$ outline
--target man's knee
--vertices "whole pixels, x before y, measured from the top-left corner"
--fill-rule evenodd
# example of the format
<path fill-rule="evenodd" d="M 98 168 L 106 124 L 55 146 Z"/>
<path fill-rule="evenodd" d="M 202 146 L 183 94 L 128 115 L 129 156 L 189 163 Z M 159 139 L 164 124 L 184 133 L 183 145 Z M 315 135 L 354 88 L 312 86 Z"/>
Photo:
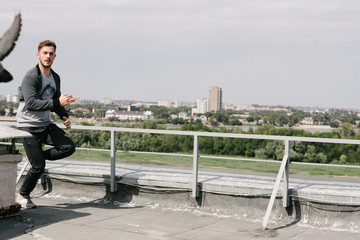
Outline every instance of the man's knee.
<path fill-rule="evenodd" d="M 42 166 L 32 166 L 30 170 L 29 171 L 33 174 L 31 175 L 38 176 L 39 176 L 39 178 L 44 171 L 45 167 L 45 165 L 40 165 Z"/>
<path fill-rule="evenodd" d="M 70 156 L 71 155 L 75 152 L 76 148 L 74 144 L 66 144 L 68 145 L 64 145 L 62 146 L 63 152 L 64 152 L 66 156 Z"/>

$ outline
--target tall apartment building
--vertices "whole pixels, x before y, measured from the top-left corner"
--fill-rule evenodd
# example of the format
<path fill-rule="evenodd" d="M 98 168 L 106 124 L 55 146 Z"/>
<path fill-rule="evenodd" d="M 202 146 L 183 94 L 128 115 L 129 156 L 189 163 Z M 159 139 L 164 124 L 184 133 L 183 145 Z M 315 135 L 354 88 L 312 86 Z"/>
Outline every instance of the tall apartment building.
<path fill-rule="evenodd" d="M 210 112 L 213 111 L 220 111 L 222 108 L 222 88 L 215 86 L 209 88 L 209 100 L 208 109 Z"/>

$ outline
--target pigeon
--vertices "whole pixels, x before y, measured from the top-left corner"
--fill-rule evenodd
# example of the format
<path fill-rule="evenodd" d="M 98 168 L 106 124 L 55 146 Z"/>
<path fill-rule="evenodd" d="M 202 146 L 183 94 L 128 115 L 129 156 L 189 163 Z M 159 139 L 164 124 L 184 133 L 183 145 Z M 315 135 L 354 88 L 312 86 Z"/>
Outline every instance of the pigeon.
<path fill-rule="evenodd" d="M 0 40 L 0 82 L 8 82 L 12 80 L 13 78 L 11 74 L 5 69 L 3 67 L 1 63 L 1 61 L 9 55 L 14 48 L 15 46 L 15 42 L 17 41 L 20 34 L 21 26 L 22 26 L 21 21 L 21 14 L 17 14 L 11 26 L 3 36 Z"/>

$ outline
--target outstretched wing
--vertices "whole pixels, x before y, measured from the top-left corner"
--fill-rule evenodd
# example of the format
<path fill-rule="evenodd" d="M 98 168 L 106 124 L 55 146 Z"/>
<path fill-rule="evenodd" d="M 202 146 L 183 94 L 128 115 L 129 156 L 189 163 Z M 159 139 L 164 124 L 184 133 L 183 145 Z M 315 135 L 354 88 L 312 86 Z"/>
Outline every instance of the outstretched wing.
<path fill-rule="evenodd" d="M 1 61 L 6 57 L 8 56 L 15 46 L 15 42 L 16 42 L 20 34 L 21 26 L 21 14 L 17 14 L 19 15 L 16 15 L 14 20 L 11 26 L 3 36 L 0 40 L 0 61 Z"/>

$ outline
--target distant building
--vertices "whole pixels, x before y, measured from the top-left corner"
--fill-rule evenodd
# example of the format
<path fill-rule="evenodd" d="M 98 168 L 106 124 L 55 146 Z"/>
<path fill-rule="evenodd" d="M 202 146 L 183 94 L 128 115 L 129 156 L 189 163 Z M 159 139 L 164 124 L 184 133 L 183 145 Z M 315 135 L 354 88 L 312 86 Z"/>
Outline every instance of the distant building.
<path fill-rule="evenodd" d="M 163 100 L 162 101 L 158 101 L 158 106 L 164 106 L 170 108 L 172 107 L 172 102 L 171 101 Z"/>
<path fill-rule="evenodd" d="M 8 94 L 5 99 L 7 103 L 18 103 L 19 101 L 17 95 L 12 95 Z"/>
<path fill-rule="evenodd" d="M 231 110 L 238 111 L 239 111 L 248 109 L 250 107 L 247 105 L 231 105 L 226 108 Z"/>
<path fill-rule="evenodd" d="M 302 124 L 307 125 L 314 125 L 314 121 L 312 117 L 305 117 L 301 122 Z"/>
<path fill-rule="evenodd" d="M 139 111 L 139 107 L 135 105 L 121 105 L 123 106 L 118 106 L 117 109 L 119 111 L 127 111 L 131 112 L 129 111 L 135 111 L 133 112 L 138 111 Z"/>
<path fill-rule="evenodd" d="M 172 119 L 177 119 L 179 117 L 175 114 L 171 114 L 170 117 Z"/>
<path fill-rule="evenodd" d="M 12 102 L 11 98 L 12 100 L 12 97 L 9 93 L 6 97 L 6 102 L 10 103 L 11 102 Z"/>
<path fill-rule="evenodd" d="M 204 98 L 202 99 L 198 99 L 197 101 L 197 105 L 198 113 L 206 113 L 208 108 L 209 103 L 208 99 Z"/>
<path fill-rule="evenodd" d="M 80 112 L 84 114 L 90 114 L 91 112 L 91 110 L 86 108 L 80 108 L 82 107 L 78 108 L 69 110 L 73 113 Z"/>
<path fill-rule="evenodd" d="M 192 107 L 196 104 L 194 102 L 180 101 L 175 101 L 174 107 L 176 108 L 179 107 Z"/>
<path fill-rule="evenodd" d="M 209 88 L 209 100 L 208 111 L 220 111 L 222 108 L 222 88 L 215 86 Z"/>
<path fill-rule="evenodd" d="M 207 112 L 208 110 L 208 99 L 204 98 L 200 99 L 197 99 L 197 107 L 192 109 L 192 114 L 197 113 L 202 113 L 202 114 Z"/>
<path fill-rule="evenodd" d="M 180 112 L 178 117 L 182 119 L 187 119 L 187 113 L 185 112 Z"/>
<path fill-rule="evenodd" d="M 198 117 L 194 117 L 194 120 L 198 120 L 199 119 L 203 124 L 207 124 L 208 122 L 208 118 L 206 116 L 202 115 Z"/>
<path fill-rule="evenodd" d="M 110 98 L 103 98 L 99 100 L 99 103 L 102 104 L 109 105 L 107 104 L 112 104 L 113 102 L 114 101 Z"/>
<path fill-rule="evenodd" d="M 133 111 L 122 111 L 108 110 L 105 114 L 105 118 L 115 117 L 119 119 L 120 120 L 137 120 L 135 119 L 144 120 L 150 120 L 154 119 L 154 116 L 152 112 L 150 111 L 141 112 Z"/>
<path fill-rule="evenodd" d="M 149 102 L 138 102 L 136 103 L 130 104 L 136 108 L 145 107 L 157 106 L 157 103 Z"/>
<path fill-rule="evenodd" d="M 18 103 L 19 101 L 18 97 L 19 96 L 13 95 L 11 99 L 11 102 L 14 103 Z"/>

